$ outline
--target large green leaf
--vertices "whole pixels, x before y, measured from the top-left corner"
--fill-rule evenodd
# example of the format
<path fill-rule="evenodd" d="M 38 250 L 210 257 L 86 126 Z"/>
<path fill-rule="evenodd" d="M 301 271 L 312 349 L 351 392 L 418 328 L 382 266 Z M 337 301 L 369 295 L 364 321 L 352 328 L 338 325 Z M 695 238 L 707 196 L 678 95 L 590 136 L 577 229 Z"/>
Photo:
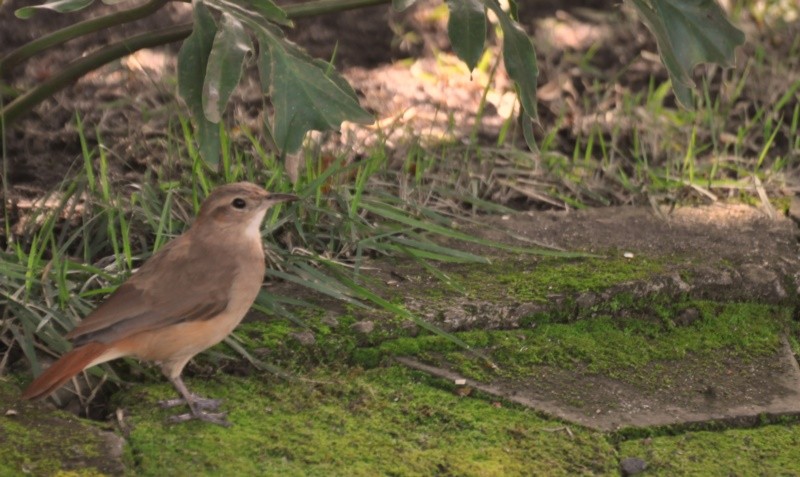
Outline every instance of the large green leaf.
<path fill-rule="evenodd" d="M 238 84 L 241 77 L 242 67 L 247 53 L 253 50 L 253 45 L 242 23 L 233 16 L 223 12 L 218 31 L 215 36 L 212 49 L 209 55 L 202 95 L 203 108 L 206 119 L 213 123 L 219 123 L 231 94 Z"/>
<path fill-rule="evenodd" d="M 243 0 L 244 5 L 252 7 L 252 9 L 259 13 L 266 18 L 274 22 L 285 25 L 291 25 L 292 22 L 289 20 L 284 10 L 283 10 L 270 0 Z"/>
<path fill-rule="evenodd" d="M 239 0 L 235 1 L 223 0 L 209 0 L 208 5 L 219 10 L 224 13 L 228 13 L 236 16 L 245 22 L 249 21 L 259 22 L 263 19 L 276 23 L 288 26 L 292 24 L 284 10 L 283 10 L 270 0 Z"/>
<path fill-rule="evenodd" d="M 416 0 L 392 0 L 392 6 L 394 10 L 399 12 L 405 10 L 416 2 Z"/>
<path fill-rule="evenodd" d="M 196 128 L 195 136 L 198 142 L 201 156 L 209 163 L 214 164 L 218 163 L 220 148 L 220 136 L 219 125 L 208 120 L 205 116 L 203 102 L 203 87 L 210 55 L 217 30 L 213 17 L 202 1 L 194 0 L 194 7 L 193 14 L 194 24 L 192 33 L 183 43 L 178 56 L 178 75 L 179 93 L 186 103 L 195 122 Z"/>
<path fill-rule="evenodd" d="M 676 96 L 683 106 L 689 107 L 693 105 L 691 90 L 695 85 L 691 77 L 691 70 L 698 64 L 711 61 L 728 67 L 734 63 L 734 49 L 745 41 L 744 33 L 728 21 L 724 12 L 714 0 L 630 0 L 640 13 L 644 21 L 656 38 L 662 60 L 669 73 Z"/>
<path fill-rule="evenodd" d="M 486 15 L 484 5 L 477 0 L 448 0 L 450 14 L 448 22 L 448 33 L 453 49 L 459 58 L 463 60 L 472 71 L 483 54 L 486 35 Z"/>
<path fill-rule="evenodd" d="M 270 89 L 264 93 L 269 93 L 275 110 L 274 121 L 274 138 L 277 145 L 283 152 L 294 152 L 299 148 L 306 133 L 311 130 L 322 130 L 337 129 L 344 120 L 365 123 L 373 122 L 374 118 L 359 106 L 355 93 L 344 80 L 336 76 L 336 72 L 325 63 L 313 59 L 294 44 L 262 31 L 259 35 L 260 52 L 259 59 L 259 69 L 262 75 L 262 87 Z"/>
<path fill-rule="evenodd" d="M 80 10 L 92 4 L 94 0 L 55 0 L 53 1 L 49 1 L 39 5 L 24 7 L 16 10 L 15 15 L 21 19 L 28 19 L 38 10 L 50 10 L 62 13 L 72 12 Z"/>
<path fill-rule="evenodd" d="M 529 37 L 522 29 L 500 6 L 496 0 L 484 0 L 486 6 L 495 13 L 499 21 L 504 36 L 503 43 L 503 58 L 506 69 L 510 77 L 515 81 L 519 98 L 525 112 L 534 119 L 537 115 L 536 106 L 536 96 L 538 69 L 536 57 L 532 42 Z"/>

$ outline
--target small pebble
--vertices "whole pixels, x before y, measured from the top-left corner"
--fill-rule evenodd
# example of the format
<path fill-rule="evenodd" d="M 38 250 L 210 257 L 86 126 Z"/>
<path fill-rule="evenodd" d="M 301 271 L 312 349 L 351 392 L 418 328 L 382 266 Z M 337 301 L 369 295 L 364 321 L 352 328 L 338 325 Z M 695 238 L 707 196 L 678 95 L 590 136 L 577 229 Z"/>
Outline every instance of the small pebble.
<path fill-rule="evenodd" d="M 632 476 L 640 473 L 644 471 L 647 467 L 647 463 L 643 459 L 636 457 L 629 457 L 622 460 L 620 464 L 622 476 Z"/>
<path fill-rule="evenodd" d="M 675 324 L 679 326 L 687 326 L 691 325 L 699 319 L 701 318 L 699 310 L 695 308 L 687 308 L 679 313 L 677 317 L 674 320 Z"/>
<path fill-rule="evenodd" d="M 339 325 L 339 321 L 337 317 L 333 314 L 326 314 L 321 320 L 322 323 L 331 328 L 337 328 Z"/>
<path fill-rule="evenodd" d="M 290 333 L 290 337 L 295 340 L 300 344 L 304 346 L 309 346 L 314 345 L 316 341 L 314 334 L 310 331 L 304 331 L 300 332 Z"/>
<path fill-rule="evenodd" d="M 363 334 L 367 334 L 371 333 L 374 329 L 374 323 L 369 320 L 364 320 L 351 324 L 350 329 L 357 333 Z"/>

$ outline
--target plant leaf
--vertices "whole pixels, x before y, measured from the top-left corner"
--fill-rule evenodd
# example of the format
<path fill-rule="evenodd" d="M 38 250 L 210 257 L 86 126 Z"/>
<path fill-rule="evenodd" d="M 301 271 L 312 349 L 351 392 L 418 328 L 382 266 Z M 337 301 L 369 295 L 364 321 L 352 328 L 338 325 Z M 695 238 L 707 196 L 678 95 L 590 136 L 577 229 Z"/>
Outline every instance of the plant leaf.
<path fill-rule="evenodd" d="M 274 123 L 274 138 L 277 145 L 283 152 L 294 152 L 299 148 L 306 133 L 311 130 L 321 130 L 337 129 L 344 120 L 365 123 L 370 123 L 375 119 L 359 106 L 354 90 L 325 63 L 314 60 L 294 44 L 262 31 L 259 35 L 260 50 L 259 61 L 259 69 L 262 75 L 270 75 L 261 79 L 262 87 L 267 86 L 271 89 L 263 92 L 270 95 L 275 110 Z"/>
<path fill-rule="evenodd" d="M 203 108 L 206 119 L 214 123 L 219 123 L 231 94 L 241 79 L 242 67 L 247 53 L 253 50 L 253 45 L 241 22 L 229 13 L 223 13 L 219 29 L 215 36 L 212 49 L 209 55 L 202 95 Z"/>
<path fill-rule="evenodd" d="M 244 5 L 252 7 L 253 10 L 259 13 L 266 18 L 276 23 L 288 26 L 292 24 L 284 10 L 270 0 L 250 0 L 242 2 Z"/>
<path fill-rule="evenodd" d="M 525 114 L 521 114 L 521 127 L 523 134 L 523 136 L 529 149 L 534 152 L 539 152 L 539 150 L 534 133 L 533 127 L 533 123 L 530 117 Z"/>
<path fill-rule="evenodd" d="M 247 19 L 253 22 L 259 23 L 266 20 L 286 26 L 292 26 L 293 24 L 284 11 L 270 0 L 239 0 L 235 1 L 223 0 L 209 0 L 208 5 L 224 13 L 228 13 L 236 16 L 243 20 Z"/>
<path fill-rule="evenodd" d="M 203 88 L 205 76 L 217 29 L 213 17 L 202 1 L 194 0 L 193 5 L 193 14 L 194 24 L 192 33 L 184 42 L 178 54 L 178 75 L 179 93 L 186 103 L 194 120 L 196 127 L 196 136 L 199 146 L 200 154 L 208 164 L 217 164 L 219 160 L 220 142 L 219 126 L 205 118 L 203 102 Z"/>
<path fill-rule="evenodd" d="M 515 82 L 518 95 L 524 110 L 531 118 L 537 118 L 536 101 L 536 96 L 538 69 L 536 57 L 532 42 L 529 37 L 522 29 L 500 6 L 496 0 L 485 0 L 485 5 L 495 13 L 499 21 L 504 35 L 503 44 L 503 58 L 506 69 L 509 75 Z"/>
<path fill-rule="evenodd" d="M 29 19 L 38 10 L 50 10 L 62 13 L 72 12 L 80 10 L 87 7 L 92 4 L 94 0 L 56 0 L 54 1 L 49 1 L 39 5 L 25 7 L 15 10 L 15 17 L 22 19 Z"/>
<path fill-rule="evenodd" d="M 399 12 L 405 10 L 416 2 L 416 0 L 392 0 L 392 6 L 395 11 Z"/>
<path fill-rule="evenodd" d="M 448 22 L 448 33 L 453 49 L 458 57 L 466 63 L 471 71 L 475 68 L 483 53 L 486 35 L 486 18 L 485 7 L 477 0 L 448 0 L 450 14 Z"/>
<path fill-rule="evenodd" d="M 662 60 L 669 73 L 676 96 L 683 106 L 690 107 L 694 104 L 691 91 L 695 84 L 691 77 L 692 70 L 698 63 L 713 62 L 727 67 L 734 65 L 734 49 L 745 41 L 744 33 L 729 22 L 724 12 L 714 0 L 629 0 L 636 8 L 645 23 L 656 38 Z"/>

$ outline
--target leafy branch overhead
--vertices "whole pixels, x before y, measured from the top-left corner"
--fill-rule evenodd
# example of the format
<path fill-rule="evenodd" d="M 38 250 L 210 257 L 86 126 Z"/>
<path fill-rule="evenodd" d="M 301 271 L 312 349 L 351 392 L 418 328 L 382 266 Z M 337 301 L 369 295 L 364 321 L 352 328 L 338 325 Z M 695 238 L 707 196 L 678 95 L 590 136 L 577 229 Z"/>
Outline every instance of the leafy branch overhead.
<path fill-rule="evenodd" d="M 642 17 L 644 22 L 655 36 L 658 44 L 661 58 L 669 73 L 676 96 L 684 107 L 690 107 L 694 104 L 691 91 L 695 86 L 691 76 L 692 68 L 701 63 L 716 63 L 726 67 L 734 65 L 734 49 L 745 42 L 744 33 L 729 22 L 724 12 L 715 0 L 630 0 Z"/>
<path fill-rule="evenodd" d="M 219 152 L 219 123 L 231 94 L 239 82 L 247 56 L 255 50 L 245 27 L 252 32 L 258 43 L 258 67 L 263 93 L 271 98 L 275 110 L 270 129 L 276 145 L 282 151 L 293 152 L 299 148 L 307 131 L 337 129 L 344 120 L 369 124 L 374 119 L 360 107 L 355 93 L 346 81 L 328 64 L 312 58 L 286 39 L 276 24 L 290 25 L 286 13 L 269 0 L 242 1 L 237 3 L 226 0 L 193 0 L 195 30 L 182 46 L 178 64 L 180 93 L 189 107 L 198 126 L 201 155 L 209 162 L 215 162 Z M 216 23 L 208 7 L 220 12 L 220 18 Z"/>
<path fill-rule="evenodd" d="M 219 11 L 222 17 L 216 24 L 216 32 L 213 38 L 205 32 L 213 30 L 208 13 L 195 14 L 195 24 L 199 31 L 186 41 L 179 57 L 179 80 L 182 96 L 189 106 L 198 125 L 201 151 L 206 160 L 213 162 L 219 147 L 219 131 L 213 127 L 219 122 L 230 94 L 240 79 L 240 73 L 251 45 L 241 27 L 245 24 L 254 34 L 259 44 L 258 63 L 263 93 L 271 98 L 274 109 L 271 131 L 277 148 L 286 152 L 297 151 L 307 131 L 337 129 L 343 121 L 369 123 L 374 119 L 359 106 L 357 96 L 347 82 L 327 63 L 312 58 L 286 39 L 274 23 L 286 24 L 286 15 L 270 0 L 256 0 L 245 4 L 222 0 L 194 0 L 194 10 L 205 10 L 207 6 Z M 454 49 L 472 70 L 485 50 L 487 8 L 494 12 L 504 33 L 503 50 L 505 64 L 509 74 L 515 82 L 525 112 L 532 117 L 536 116 L 536 84 L 538 73 L 534 48 L 529 37 L 496 0 L 452 0 L 449 4 L 452 12 L 448 27 Z M 205 67 L 205 77 L 196 73 L 199 66 L 203 66 L 201 59 L 188 52 L 199 52 L 208 57 Z M 412 2 L 394 2 L 397 9 L 409 6 Z"/>
<path fill-rule="evenodd" d="M 288 5 L 285 10 L 269 0 L 193 0 L 193 24 L 179 54 L 178 69 L 179 92 L 185 101 L 195 123 L 201 156 L 209 163 L 216 164 L 220 153 L 220 123 L 230 96 L 240 81 L 244 65 L 252 57 L 257 62 L 263 95 L 270 97 L 274 113 L 265 121 L 276 147 L 284 152 L 296 152 L 309 130 L 337 130 L 343 121 L 370 123 L 374 118 L 360 107 L 356 93 L 329 63 L 309 57 L 303 50 L 286 39 L 280 27 L 291 27 L 291 12 L 304 15 L 341 10 L 390 1 L 398 11 L 408 7 L 416 0 L 317 0 L 303 4 Z M 669 73 L 676 96 L 683 106 L 693 106 L 691 70 L 698 64 L 708 62 L 729 66 L 734 62 L 734 48 L 744 42 L 744 34 L 731 24 L 715 0 L 627 0 L 639 13 L 656 38 L 661 58 Z M 502 51 L 505 68 L 516 87 L 527 132 L 536 117 L 537 62 L 533 43 L 516 20 L 516 3 L 511 0 L 508 11 L 496 0 L 446 0 L 449 10 L 448 33 L 454 52 L 472 70 L 485 52 L 489 18 L 486 12 L 491 12 L 502 32 Z M 30 18 L 38 8 L 68 13 L 87 7 L 94 0 L 52 0 L 40 5 L 21 8 L 16 13 L 19 18 Z M 40 40 L 40 44 L 23 47 L 0 60 L 0 74 L 9 66 L 57 42 Z M 13 120 L 19 113 L 19 104 L 12 102 L 0 110 L 0 118 Z M 156 10 L 166 4 L 166 0 L 150 0 Z M 52 34 L 66 42 L 68 32 L 60 31 Z M 163 38 L 171 40 L 184 37 L 177 31 Z M 77 29 L 72 37 L 90 32 Z M 29 97 L 24 104 L 29 105 L 35 100 Z"/>

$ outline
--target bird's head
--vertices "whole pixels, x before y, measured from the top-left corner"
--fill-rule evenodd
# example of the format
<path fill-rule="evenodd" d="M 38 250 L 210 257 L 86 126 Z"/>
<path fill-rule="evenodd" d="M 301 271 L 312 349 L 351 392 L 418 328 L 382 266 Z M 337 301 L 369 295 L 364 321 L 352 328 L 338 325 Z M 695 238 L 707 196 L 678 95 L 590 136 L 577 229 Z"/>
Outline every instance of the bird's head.
<path fill-rule="evenodd" d="M 216 227 L 228 229 L 232 228 L 241 228 L 241 232 L 246 235 L 259 235 L 260 225 L 267 210 L 276 203 L 298 200 L 297 196 L 291 194 L 271 193 L 256 185 L 248 182 L 240 182 L 221 186 L 213 190 L 202 204 L 196 224 L 212 224 Z"/>

